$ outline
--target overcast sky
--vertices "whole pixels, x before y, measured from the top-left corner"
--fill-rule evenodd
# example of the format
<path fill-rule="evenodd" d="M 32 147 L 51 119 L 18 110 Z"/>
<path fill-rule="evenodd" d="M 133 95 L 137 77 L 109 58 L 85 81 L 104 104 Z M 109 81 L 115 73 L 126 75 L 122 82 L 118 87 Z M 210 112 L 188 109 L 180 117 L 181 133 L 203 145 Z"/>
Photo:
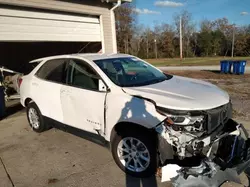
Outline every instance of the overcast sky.
<path fill-rule="evenodd" d="M 218 18 L 222 18 L 225 17 L 229 19 L 231 23 L 234 23 L 238 25 L 250 24 L 250 0 L 182 0 L 170 1 L 160 0 L 162 1 L 154 0 L 133 0 L 136 5 L 136 12 L 138 12 L 138 22 L 151 27 L 156 23 L 160 23 L 164 22 L 167 23 L 172 23 L 173 19 L 173 15 L 182 11 L 182 10 L 186 10 L 191 13 L 194 20 L 197 24 L 204 19 L 214 20 Z"/>

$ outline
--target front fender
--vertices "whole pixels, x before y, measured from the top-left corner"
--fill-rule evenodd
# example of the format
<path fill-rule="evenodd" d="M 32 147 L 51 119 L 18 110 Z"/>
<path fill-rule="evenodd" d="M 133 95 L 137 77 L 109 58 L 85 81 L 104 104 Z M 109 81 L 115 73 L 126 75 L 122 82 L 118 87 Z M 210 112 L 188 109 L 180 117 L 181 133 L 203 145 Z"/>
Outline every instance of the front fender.
<path fill-rule="evenodd" d="M 152 129 L 153 128 L 163 121 L 166 117 L 160 114 L 156 111 L 156 108 L 154 103 L 144 99 L 133 96 L 131 96 L 125 93 L 121 94 L 108 94 L 106 104 L 107 104 L 106 117 L 106 122 L 107 126 L 105 139 L 110 142 L 110 137 L 112 129 L 114 128 L 116 124 L 124 122 L 127 123 L 132 123 L 137 124 L 144 127 L 148 129 Z"/>

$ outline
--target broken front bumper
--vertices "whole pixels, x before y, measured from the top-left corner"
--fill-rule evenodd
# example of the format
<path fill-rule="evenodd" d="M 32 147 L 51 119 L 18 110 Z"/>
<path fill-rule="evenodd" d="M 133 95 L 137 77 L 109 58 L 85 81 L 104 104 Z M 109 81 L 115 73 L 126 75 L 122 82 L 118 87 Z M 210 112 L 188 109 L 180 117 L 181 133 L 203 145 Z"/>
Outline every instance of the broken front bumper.
<path fill-rule="evenodd" d="M 174 164 L 179 166 L 179 169 L 176 171 L 177 175 L 171 179 L 171 180 L 175 186 L 183 186 L 183 184 L 191 186 L 198 186 L 216 186 L 216 187 L 221 185 L 227 181 L 231 181 L 236 183 L 240 183 L 239 174 L 243 172 L 249 167 L 250 163 L 250 140 L 247 132 L 243 125 L 239 124 L 231 119 L 224 127 L 214 132 L 208 136 L 199 139 L 197 140 L 203 142 L 204 147 L 202 151 L 203 155 L 200 166 L 184 166 L 177 163 L 179 162 L 174 162 Z M 169 145 L 165 145 L 163 139 L 159 135 L 159 146 L 160 160 L 162 161 L 165 159 L 170 160 L 174 158 L 171 154 L 173 153 L 173 149 L 170 149 Z M 166 161 L 163 165 L 167 165 L 163 167 L 162 174 L 163 175 L 170 172 L 165 169 L 170 164 Z M 166 149 L 163 154 L 163 148 L 167 148 L 168 150 L 166 155 Z"/>

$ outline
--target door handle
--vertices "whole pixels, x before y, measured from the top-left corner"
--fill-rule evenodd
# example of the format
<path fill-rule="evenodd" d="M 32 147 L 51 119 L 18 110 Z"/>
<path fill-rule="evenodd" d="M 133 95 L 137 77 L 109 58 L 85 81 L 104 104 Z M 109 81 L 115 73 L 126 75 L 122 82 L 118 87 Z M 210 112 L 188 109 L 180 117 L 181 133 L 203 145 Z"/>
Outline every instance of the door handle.
<path fill-rule="evenodd" d="M 61 92 L 60 90 L 61 94 L 70 94 L 70 91 L 68 90 L 61 90 Z"/>

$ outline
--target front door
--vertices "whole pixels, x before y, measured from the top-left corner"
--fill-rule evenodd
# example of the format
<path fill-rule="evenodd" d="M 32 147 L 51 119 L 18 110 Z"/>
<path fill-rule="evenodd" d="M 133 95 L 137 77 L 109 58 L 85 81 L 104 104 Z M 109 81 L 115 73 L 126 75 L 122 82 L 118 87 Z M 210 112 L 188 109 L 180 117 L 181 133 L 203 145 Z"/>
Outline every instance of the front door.
<path fill-rule="evenodd" d="M 90 132 L 95 133 L 98 131 L 102 134 L 104 131 L 104 107 L 106 92 L 99 91 L 99 82 L 100 80 L 98 75 L 93 69 L 90 65 L 83 61 L 78 59 L 71 59 L 68 61 L 67 76 L 67 81 L 66 85 L 62 86 L 61 91 L 61 100 L 63 115 L 63 119 L 65 124 Z"/>

